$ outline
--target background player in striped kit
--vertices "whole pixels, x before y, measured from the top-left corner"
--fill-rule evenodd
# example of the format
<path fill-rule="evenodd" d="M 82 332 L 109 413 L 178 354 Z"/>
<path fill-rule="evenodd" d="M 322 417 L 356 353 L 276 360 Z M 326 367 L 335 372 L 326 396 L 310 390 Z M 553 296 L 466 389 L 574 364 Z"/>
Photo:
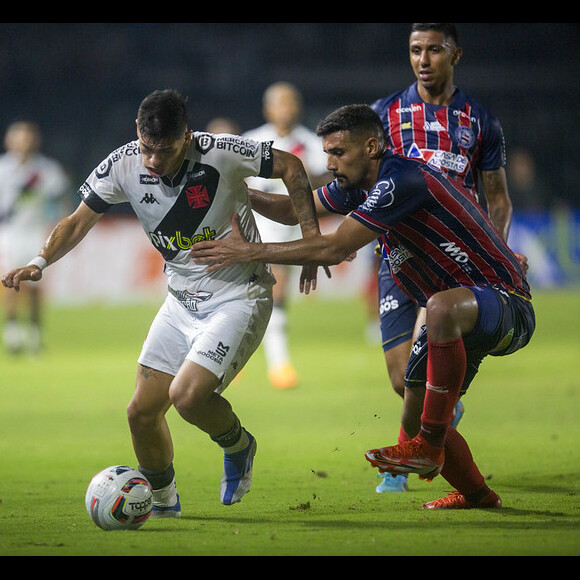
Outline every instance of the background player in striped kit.
<path fill-rule="evenodd" d="M 450 23 L 414 23 L 411 28 L 409 43 L 410 63 L 417 80 L 408 88 L 376 101 L 372 106 L 382 119 L 389 145 L 395 153 L 431 165 L 462 182 L 487 209 L 492 222 L 507 242 L 512 213 L 512 205 L 508 191 L 505 172 L 505 148 L 503 134 L 499 121 L 476 101 L 454 85 L 454 69 L 462 55 L 455 26 Z M 388 263 L 380 259 L 378 273 L 379 311 L 383 350 L 392 387 L 398 395 L 403 396 L 405 372 L 414 339 L 424 322 L 425 315 L 393 281 Z M 376 492 L 403 491 L 408 490 L 407 475 L 394 476 L 385 472 Z M 463 404 L 458 402 L 454 420 L 455 427 L 463 414 Z M 480 182 L 485 196 L 480 195 Z"/>
<path fill-rule="evenodd" d="M 192 249 L 195 262 L 208 264 L 208 272 L 245 260 L 303 264 L 336 265 L 379 235 L 397 281 L 420 306 L 426 307 L 427 324 L 416 344 L 408 367 L 399 444 L 367 451 L 366 458 L 380 470 L 395 473 L 416 473 L 424 479 L 431 479 L 440 473 L 456 490 L 451 496 L 425 504 L 426 508 L 440 509 L 499 508 L 502 500 L 487 485 L 473 459 L 467 442 L 451 425 L 455 405 L 462 391 L 467 389 L 485 355 L 502 356 L 512 353 L 528 344 L 535 329 L 535 318 L 528 284 L 518 258 L 512 253 L 483 210 L 467 189 L 430 166 L 397 156 L 387 149 L 381 120 L 369 106 L 351 104 L 332 113 L 317 126 L 328 156 L 327 167 L 336 177 L 326 190 L 337 206 L 362 203 L 351 211 L 336 231 L 330 234 L 287 243 L 246 243 L 234 219 L 232 236 L 218 241 L 202 242 Z"/>

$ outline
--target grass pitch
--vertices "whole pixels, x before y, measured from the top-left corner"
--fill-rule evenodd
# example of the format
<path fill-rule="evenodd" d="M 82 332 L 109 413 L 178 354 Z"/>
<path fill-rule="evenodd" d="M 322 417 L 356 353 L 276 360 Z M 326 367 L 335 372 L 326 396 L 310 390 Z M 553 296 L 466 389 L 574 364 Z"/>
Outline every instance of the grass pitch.
<path fill-rule="evenodd" d="M 263 353 L 259 349 L 239 379 L 225 394 L 258 443 L 252 491 L 238 505 L 220 505 L 221 451 L 204 435 L 188 425 L 172 410 L 169 415 L 176 452 L 175 464 L 183 514 L 179 520 L 149 520 L 139 531 L 105 532 L 93 525 L 84 508 L 84 493 L 93 474 L 107 466 L 120 463 L 136 466 L 124 411 L 133 389 L 137 354 L 157 305 L 49 308 L 46 314 L 47 352 L 39 358 L 0 356 L 2 399 L 0 407 L 0 556 L 165 556 L 361 556 L 464 555 L 555 556 L 580 555 L 579 446 L 579 362 L 580 294 L 562 291 L 535 293 L 538 329 L 529 347 L 504 359 L 487 358 L 465 399 L 466 413 L 460 425 L 480 468 L 505 503 L 502 510 L 430 511 L 419 509 L 424 502 L 445 495 L 449 486 L 440 476 L 429 484 L 410 477 L 410 493 L 375 494 L 376 473 L 362 456 L 366 449 L 396 442 L 401 404 L 390 388 L 380 347 L 365 342 L 365 308 L 358 300 L 325 301 L 312 297 L 291 304 L 289 331 L 295 363 L 303 381 L 298 389 L 277 392 L 267 384 Z"/>

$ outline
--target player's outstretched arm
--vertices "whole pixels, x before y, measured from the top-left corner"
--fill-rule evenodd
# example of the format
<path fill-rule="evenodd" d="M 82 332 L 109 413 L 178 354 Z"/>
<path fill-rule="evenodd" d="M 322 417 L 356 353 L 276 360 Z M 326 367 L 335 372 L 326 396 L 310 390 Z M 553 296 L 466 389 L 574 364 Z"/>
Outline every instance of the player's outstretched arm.
<path fill-rule="evenodd" d="M 335 232 L 325 235 L 320 235 L 283 243 L 253 243 L 246 240 L 239 226 L 239 217 L 236 213 L 232 219 L 232 230 L 229 236 L 218 240 L 199 242 L 192 247 L 191 255 L 196 263 L 207 265 L 208 273 L 242 262 L 256 261 L 271 263 L 305 265 L 305 264 L 331 266 L 346 260 L 359 249 L 377 238 L 377 234 L 352 218 L 347 217 Z M 301 290 L 307 292 L 308 286 L 306 280 L 301 280 Z"/>
<path fill-rule="evenodd" d="M 51 233 L 39 255 L 26 265 L 12 270 L 2 277 L 2 285 L 7 288 L 20 289 L 20 283 L 24 281 L 39 281 L 42 277 L 42 272 L 44 268 L 60 259 L 73 249 L 79 243 L 102 216 L 89 208 L 85 203 L 81 202 L 75 212 L 60 221 Z"/>

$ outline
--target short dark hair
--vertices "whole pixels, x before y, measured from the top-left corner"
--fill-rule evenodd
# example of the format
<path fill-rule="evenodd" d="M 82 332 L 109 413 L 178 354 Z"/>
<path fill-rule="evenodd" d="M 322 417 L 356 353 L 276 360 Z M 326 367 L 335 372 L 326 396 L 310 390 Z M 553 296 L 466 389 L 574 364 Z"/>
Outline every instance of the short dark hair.
<path fill-rule="evenodd" d="M 170 139 L 177 139 L 183 136 L 188 127 L 188 117 L 186 104 L 187 99 L 174 89 L 156 90 L 143 99 L 138 110 L 137 123 L 140 134 L 155 142 Z"/>
<path fill-rule="evenodd" d="M 377 114 L 369 105 L 363 104 L 354 104 L 341 107 L 330 114 L 318 124 L 316 131 L 317 135 L 321 137 L 340 131 L 349 131 L 354 134 L 375 137 L 384 147 L 385 143 L 385 135 L 383 125 L 380 118 Z"/>
<path fill-rule="evenodd" d="M 411 27 L 411 32 L 433 30 L 441 33 L 445 36 L 443 37 L 452 39 L 457 46 L 459 45 L 458 40 L 458 35 L 457 30 L 455 25 L 451 23 L 413 23 Z"/>

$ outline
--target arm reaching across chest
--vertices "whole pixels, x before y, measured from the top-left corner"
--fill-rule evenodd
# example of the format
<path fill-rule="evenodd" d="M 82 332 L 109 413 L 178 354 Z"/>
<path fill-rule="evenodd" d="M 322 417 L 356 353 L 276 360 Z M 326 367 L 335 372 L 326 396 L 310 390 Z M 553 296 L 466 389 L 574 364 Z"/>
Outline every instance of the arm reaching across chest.
<path fill-rule="evenodd" d="M 232 220 L 232 233 L 225 239 L 197 243 L 191 250 L 192 257 L 198 264 L 207 264 L 209 272 L 241 262 L 256 261 L 269 263 L 323 266 L 335 265 L 349 258 L 352 254 L 372 241 L 376 240 L 377 234 L 354 219 L 347 217 L 335 232 L 325 235 L 320 235 L 284 243 L 250 243 L 244 237 L 239 226 L 239 217 L 235 214 Z"/>

